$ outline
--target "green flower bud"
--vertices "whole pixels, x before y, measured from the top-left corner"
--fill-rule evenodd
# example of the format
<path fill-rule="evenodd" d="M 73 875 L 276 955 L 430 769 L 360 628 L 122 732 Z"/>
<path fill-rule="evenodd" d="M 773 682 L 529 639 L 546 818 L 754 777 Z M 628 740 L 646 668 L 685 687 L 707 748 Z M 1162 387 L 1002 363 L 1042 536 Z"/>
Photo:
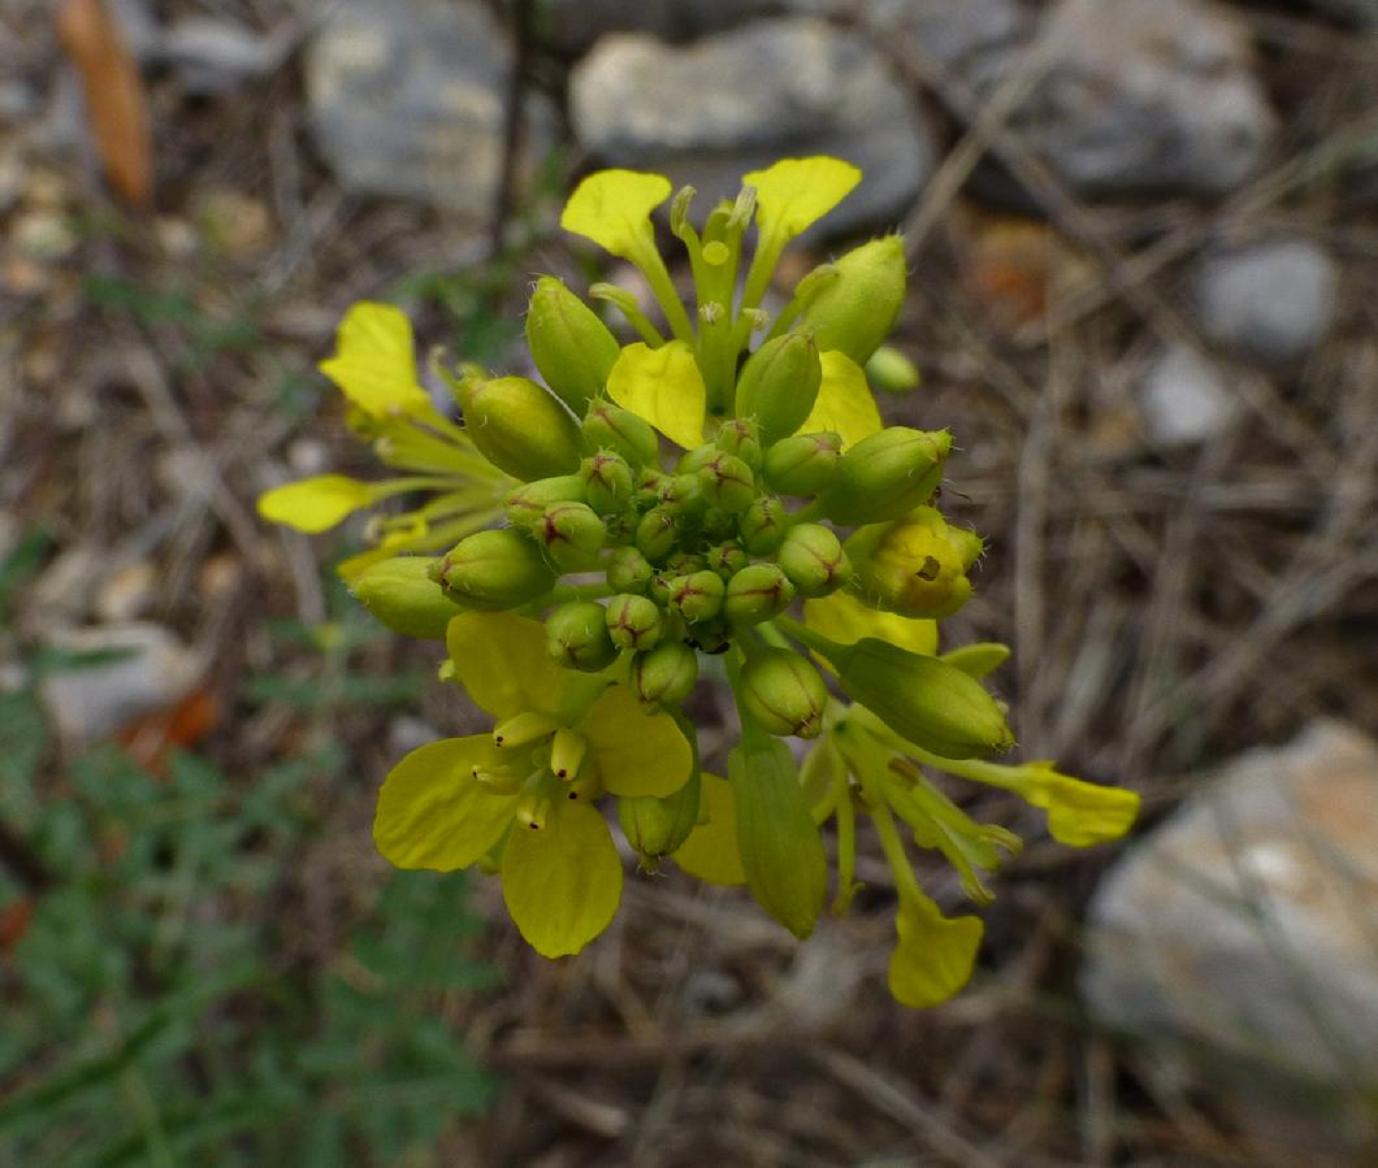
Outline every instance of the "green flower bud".
<path fill-rule="evenodd" d="M 536 527 L 535 534 L 544 549 L 548 560 L 563 572 L 588 571 L 596 562 L 598 554 L 606 544 L 607 535 L 603 520 L 587 504 L 575 502 L 553 503 L 545 512 L 542 523 Z"/>
<path fill-rule="evenodd" d="M 471 375 L 456 383 L 455 391 L 465 418 L 466 432 L 480 452 L 493 465 L 519 479 L 529 481 L 570 473 L 578 469 L 580 457 L 579 431 L 575 420 L 554 396 L 531 380 L 516 376 L 491 379 Z"/>
<path fill-rule="evenodd" d="M 666 561 L 665 570 L 671 576 L 688 575 L 706 568 L 707 564 L 705 557 L 697 553 L 680 552 L 673 555 Z"/>
<path fill-rule="evenodd" d="M 823 718 L 829 698 L 826 686 L 818 672 L 804 656 L 789 649 L 769 648 L 751 654 L 741 672 L 739 695 L 744 707 L 768 733 L 778 736 L 816 737 L 821 731 Z"/>
<path fill-rule="evenodd" d="M 694 514 L 704 509 L 703 490 L 697 474 L 677 473 L 663 478 L 659 486 L 658 495 L 660 505 L 678 514 Z"/>
<path fill-rule="evenodd" d="M 605 515 L 620 511 L 630 502 L 634 487 L 632 471 L 626 459 L 612 450 L 598 452 L 582 461 L 579 474 L 585 486 L 588 503 L 599 513 Z"/>
<path fill-rule="evenodd" d="M 678 539 L 678 527 L 675 515 L 668 508 L 656 506 L 643 515 L 637 526 L 635 536 L 636 547 L 653 563 L 661 561 L 673 551 Z"/>
<path fill-rule="evenodd" d="M 724 579 L 715 572 L 706 569 L 687 575 L 679 576 L 671 580 L 669 586 L 669 603 L 688 623 L 696 623 L 710 620 L 722 610 L 726 587 Z"/>
<path fill-rule="evenodd" d="M 751 561 L 739 544 L 729 542 L 711 548 L 706 557 L 706 566 L 720 575 L 725 580 L 732 578 L 735 574 L 748 566 Z"/>
<path fill-rule="evenodd" d="M 628 841 L 636 852 L 642 865 L 650 870 L 655 870 L 661 857 L 671 854 L 680 847 L 697 824 L 702 796 L 700 772 L 696 769 L 688 782 L 672 795 L 662 798 L 647 796 L 635 797 L 621 796 L 617 801 L 619 823 Z"/>
<path fill-rule="evenodd" d="M 533 361 L 550 389 L 572 409 L 582 414 L 589 400 L 600 395 L 605 388 L 608 375 L 620 352 L 617 340 L 600 318 L 556 277 L 544 276 L 538 280 L 531 299 L 525 325 L 526 336 Z"/>
<path fill-rule="evenodd" d="M 773 496 L 763 496 L 754 500 L 739 520 L 738 529 L 741 542 L 751 555 L 769 555 L 778 548 L 788 528 L 788 515 L 781 501 Z"/>
<path fill-rule="evenodd" d="M 461 605 L 480 610 L 501 610 L 521 605 L 548 592 L 553 585 L 555 577 L 538 546 L 514 528 L 479 531 L 463 539 L 441 559 L 435 571 L 450 596 Z"/>
<path fill-rule="evenodd" d="M 657 468 L 644 468 L 637 480 L 634 496 L 634 505 L 641 510 L 647 510 L 659 503 L 663 492 L 666 491 L 670 476 Z"/>
<path fill-rule="evenodd" d="M 756 496 L 755 480 L 752 471 L 745 461 L 733 455 L 718 453 L 697 472 L 703 496 L 710 505 L 732 514 L 739 513 L 748 507 Z"/>
<path fill-rule="evenodd" d="M 924 432 L 905 427 L 889 427 L 856 443 L 841 456 L 835 476 L 823 496 L 829 519 L 842 524 L 876 523 L 899 518 L 928 501 L 939 484 L 952 439 L 948 431 Z"/>
<path fill-rule="evenodd" d="M 709 540 L 723 540 L 735 536 L 737 531 L 737 517 L 717 507 L 707 507 L 699 517 L 699 527 L 704 537 Z"/>
<path fill-rule="evenodd" d="M 616 658 L 617 652 L 608 631 L 606 614 L 603 606 L 594 601 L 573 601 L 560 606 L 547 617 L 545 623 L 548 652 L 553 659 L 566 668 L 589 672 L 597 672 L 607 667 Z"/>
<path fill-rule="evenodd" d="M 832 262 L 839 275 L 819 291 L 801 314 L 800 326 L 812 329 L 819 350 L 840 350 L 858 364 L 864 365 L 893 328 L 904 300 L 907 266 L 901 236 L 893 235 L 863 244 Z"/>
<path fill-rule="evenodd" d="M 399 556 L 384 560 L 367 568 L 351 582 L 351 591 L 369 612 L 387 628 L 402 635 L 426 639 L 444 639 L 449 620 L 464 610 L 450 598 L 430 574 L 437 562 L 432 558 L 416 556 Z"/>
<path fill-rule="evenodd" d="M 622 594 L 613 597 L 606 608 L 605 617 L 612 641 L 620 649 L 646 650 L 655 646 L 661 638 L 662 622 L 660 611 L 653 601 L 643 596 Z"/>
<path fill-rule="evenodd" d="M 648 560 L 635 547 L 623 547 L 617 549 L 611 556 L 606 571 L 606 577 L 609 585 L 618 592 L 637 593 L 644 591 L 652 577 L 654 570 Z"/>
<path fill-rule="evenodd" d="M 697 681 L 699 668 L 697 654 L 681 640 L 663 642 L 647 652 L 637 654 L 632 661 L 631 674 L 632 684 L 640 700 L 648 705 L 676 707 L 692 692 Z"/>
<path fill-rule="evenodd" d="M 789 607 L 796 595 L 796 588 L 777 564 L 761 563 L 750 565 L 739 571 L 728 581 L 723 610 L 728 620 L 735 624 L 755 624 L 779 614 Z"/>
<path fill-rule="evenodd" d="M 802 332 L 784 334 L 765 343 L 748 359 L 738 379 L 735 409 L 738 418 L 753 418 L 758 424 L 761 443 L 768 448 L 775 442 L 794 433 L 812 412 L 821 384 L 822 372 L 818 347 L 812 335 Z"/>
<path fill-rule="evenodd" d="M 675 468 L 675 474 L 694 474 L 721 452 L 719 447 L 711 443 L 707 443 L 686 452 L 677 462 Z"/>
<path fill-rule="evenodd" d="M 852 588 L 869 606 L 905 616 L 938 619 L 954 614 L 970 597 L 973 589 L 965 571 L 980 553 L 981 540 L 970 533 L 949 526 L 938 511 L 930 507 L 919 507 L 905 519 L 886 524 L 873 524 L 858 529 L 848 540 L 845 548 L 856 570 Z"/>
<path fill-rule="evenodd" d="M 938 658 L 912 653 L 877 638 L 864 638 L 851 645 L 833 645 L 822 651 L 837 671 L 842 687 L 853 700 L 869 709 L 902 737 L 944 758 L 961 759 L 1009 749 L 1015 743 L 999 704 L 968 673 Z"/>
<path fill-rule="evenodd" d="M 841 455 L 842 440 L 839 434 L 829 431 L 793 436 L 779 441 L 767 451 L 763 463 L 764 478 L 773 489 L 783 494 L 801 496 L 812 496 L 826 489 L 834 477 Z"/>
<path fill-rule="evenodd" d="M 718 450 L 738 457 L 756 472 L 761 466 L 763 451 L 760 429 L 755 420 L 749 416 L 725 420 L 717 433 L 715 444 Z"/>
<path fill-rule="evenodd" d="M 634 467 L 657 463 L 659 458 L 659 441 L 652 427 L 636 414 L 604 399 L 590 401 L 582 428 L 584 442 L 589 450 L 611 449 L 620 454 Z"/>
<path fill-rule="evenodd" d="M 804 523 L 792 527 L 781 544 L 777 554 L 777 562 L 802 596 L 811 598 L 828 595 L 843 583 L 850 573 L 848 559 L 836 534 L 829 528 L 818 524 Z"/>
<path fill-rule="evenodd" d="M 543 522 L 546 509 L 552 504 L 570 501 L 583 502 L 586 496 L 583 480 L 579 475 L 567 475 L 535 480 L 518 487 L 509 494 L 505 502 L 505 513 L 508 520 L 513 526 L 531 528 Z"/>
<path fill-rule="evenodd" d="M 875 387 L 887 392 L 899 394 L 911 391 L 921 384 L 921 374 L 911 359 L 893 346 L 882 344 L 872 355 L 866 363 L 865 368 L 868 382 Z"/>

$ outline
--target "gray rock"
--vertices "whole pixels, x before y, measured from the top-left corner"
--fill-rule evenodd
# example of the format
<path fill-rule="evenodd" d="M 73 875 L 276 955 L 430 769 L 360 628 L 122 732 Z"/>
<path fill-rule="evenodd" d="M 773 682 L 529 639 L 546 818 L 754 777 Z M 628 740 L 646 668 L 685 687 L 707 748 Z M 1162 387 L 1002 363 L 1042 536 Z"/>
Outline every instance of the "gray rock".
<path fill-rule="evenodd" d="M 1159 353 L 1152 362 L 1141 385 L 1140 404 L 1149 437 L 1157 444 L 1169 447 L 1188 446 L 1206 441 L 1222 432 L 1238 412 L 1238 404 L 1215 368 L 1190 348 L 1173 344 Z"/>
<path fill-rule="evenodd" d="M 908 97 L 879 54 L 861 38 L 809 17 L 764 21 L 681 48 L 648 37 L 627 35 L 605 38 L 574 71 L 571 83 L 571 116 L 578 139 L 591 154 L 606 164 L 659 170 L 698 189 L 701 207 L 736 193 L 741 173 L 785 156 L 828 153 L 860 165 L 867 175 L 858 188 L 827 220 L 828 230 L 839 232 L 893 222 L 919 192 L 933 165 L 928 135 Z"/>
<path fill-rule="evenodd" d="M 623 32 L 645 33 L 664 40 L 687 40 L 724 31 L 761 16 L 782 13 L 790 7 L 789 0 L 547 0 L 538 10 L 536 36 L 545 44 L 559 52 L 571 55 L 580 55 L 605 35 Z"/>
<path fill-rule="evenodd" d="M 1247 30 L 1230 12 L 1203 0 L 1092 0 L 1066 6 L 1051 29 L 1051 67 L 1011 121 L 1030 144 L 1083 196 L 1120 195 L 1160 191 L 1211 194 L 1235 189 L 1259 169 L 1276 134 L 1276 121 L 1254 72 Z M 1009 52 L 1001 68 L 974 79 L 980 90 L 988 89 L 1019 62 L 1019 53 Z"/>
<path fill-rule="evenodd" d="M 156 624 L 135 623 L 56 632 L 48 639 L 48 647 L 70 657 L 71 665 L 46 674 L 40 686 L 40 696 L 68 749 L 77 749 L 110 735 L 140 715 L 167 708 L 188 694 L 206 669 L 203 656 L 187 648 L 168 630 Z"/>
<path fill-rule="evenodd" d="M 1194 1061 L 1254 1113 L 1265 1114 L 1291 1101 L 1312 1110 L 1326 1103 L 1339 1110 L 1311 1116 L 1324 1133 L 1364 1137 L 1363 1125 L 1345 1130 L 1351 1098 L 1378 1085 L 1378 745 L 1351 728 L 1318 721 L 1287 747 L 1250 751 L 1192 796 L 1109 874 L 1091 903 L 1081 993 L 1100 1022 L 1158 1045 L 1182 1042 Z M 1310 1084 L 1304 1099 L 1297 1084 Z"/>
<path fill-rule="evenodd" d="M 1307 239 L 1268 241 L 1204 258 L 1196 274 L 1196 297 L 1201 327 L 1210 338 L 1264 361 L 1287 362 L 1306 356 L 1323 338 L 1333 322 L 1337 307 L 1339 276 L 1337 264 L 1323 248 Z"/>
<path fill-rule="evenodd" d="M 307 48 L 305 68 L 311 127 L 319 149 L 348 191 L 415 199 L 482 221 L 491 215 L 499 185 L 504 145 L 505 104 L 513 56 L 506 35 L 483 6 L 458 0 L 349 0 L 337 7 Z M 543 103 L 529 102 L 529 143 L 537 151 L 549 144 L 551 115 Z"/>

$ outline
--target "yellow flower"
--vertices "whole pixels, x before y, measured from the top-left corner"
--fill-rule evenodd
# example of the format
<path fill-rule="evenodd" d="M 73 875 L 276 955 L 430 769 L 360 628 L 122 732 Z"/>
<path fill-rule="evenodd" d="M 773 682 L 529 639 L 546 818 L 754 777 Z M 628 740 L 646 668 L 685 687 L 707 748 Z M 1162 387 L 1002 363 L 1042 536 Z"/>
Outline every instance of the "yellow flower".
<path fill-rule="evenodd" d="M 633 691 L 605 676 L 584 675 L 560 668 L 548 656 L 543 625 L 505 612 L 457 615 L 450 623 L 447 639 L 453 673 L 476 703 L 497 720 L 493 733 L 443 740 L 414 750 L 390 772 L 379 794 L 373 835 L 381 853 L 397 867 L 448 870 L 467 867 L 491 854 L 498 859 L 506 905 L 525 940 L 548 958 L 575 953 L 602 931 L 615 915 L 622 886 L 621 866 L 604 818 L 590 803 L 601 794 L 664 797 L 686 783 L 694 765 L 692 748 L 669 714 L 644 715 Z"/>
<path fill-rule="evenodd" d="M 369 483 L 338 474 L 319 475 L 271 489 L 258 498 L 258 511 L 264 518 L 312 535 L 326 531 L 356 512 L 395 496 L 423 493 L 430 496 L 423 504 L 400 514 L 376 517 L 369 530 L 376 547 L 346 561 L 339 570 L 349 580 L 370 565 L 399 553 L 438 551 L 499 518 L 501 502 L 513 481 L 482 458 L 462 428 L 441 414 L 418 383 L 411 326 L 402 312 L 390 305 L 362 302 L 350 308 L 339 327 L 336 354 L 319 366 L 350 402 L 352 428 L 371 441 L 382 463 L 406 473 L 400 477 Z"/>

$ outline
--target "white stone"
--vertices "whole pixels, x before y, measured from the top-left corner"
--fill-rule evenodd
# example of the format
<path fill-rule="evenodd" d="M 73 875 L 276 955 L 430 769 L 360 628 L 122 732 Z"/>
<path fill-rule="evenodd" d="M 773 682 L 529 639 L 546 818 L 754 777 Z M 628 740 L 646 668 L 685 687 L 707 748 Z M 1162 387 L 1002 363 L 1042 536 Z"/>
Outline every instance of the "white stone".
<path fill-rule="evenodd" d="M 46 674 L 39 687 L 40 697 L 68 749 L 78 749 L 108 736 L 141 715 L 168 708 L 189 693 L 204 672 L 206 663 L 201 655 L 187 648 L 166 628 L 147 622 L 60 631 L 49 636 L 47 648 L 69 656 L 110 657 L 58 668 Z"/>
<path fill-rule="evenodd" d="M 1168 447 L 1186 446 L 1204 442 L 1223 432 L 1238 412 L 1239 406 L 1215 368 L 1196 352 L 1184 346 L 1171 345 L 1155 357 L 1144 378 L 1140 392 L 1140 404 L 1148 436 L 1157 444 Z"/>
<path fill-rule="evenodd" d="M 1210 338 L 1263 361 L 1287 362 L 1302 358 L 1320 343 L 1333 322 L 1337 307 L 1339 280 L 1338 265 L 1322 247 L 1306 239 L 1267 241 L 1205 257 L 1198 268 L 1195 288 L 1201 327 Z"/>
<path fill-rule="evenodd" d="M 1237 759 L 1193 794 L 1110 872 L 1090 903 L 1082 993 L 1093 1014 L 1103 1025 L 1181 1050 L 1205 1052 L 1203 1061 L 1231 1095 L 1260 1113 L 1274 1105 L 1270 1089 L 1289 1076 L 1329 1090 L 1333 1112 L 1315 1111 L 1314 1120 L 1332 1135 L 1358 1137 L 1364 1130 L 1343 1104 L 1378 1085 L 1378 745 L 1351 728 L 1321 720 L 1285 747 L 1254 750 Z"/>

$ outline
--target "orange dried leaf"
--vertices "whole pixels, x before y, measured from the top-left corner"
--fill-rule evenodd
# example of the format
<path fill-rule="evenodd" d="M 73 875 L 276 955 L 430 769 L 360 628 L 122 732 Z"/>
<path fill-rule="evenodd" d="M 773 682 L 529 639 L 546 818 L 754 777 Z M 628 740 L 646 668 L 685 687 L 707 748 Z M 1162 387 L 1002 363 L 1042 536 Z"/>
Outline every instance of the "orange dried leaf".
<path fill-rule="evenodd" d="M 215 728 L 220 718 L 220 707 L 215 695 L 204 689 L 197 689 L 170 708 L 143 715 L 122 727 L 116 737 L 138 764 L 153 775 L 165 778 L 168 755 L 172 750 L 193 748 Z"/>
<path fill-rule="evenodd" d="M 33 917 L 35 906 L 33 900 L 26 898 L 21 898 L 0 908 L 0 954 L 6 954 L 12 951 L 25 934 Z"/>
<path fill-rule="evenodd" d="M 85 94 L 88 125 L 112 189 L 136 209 L 149 206 L 152 190 L 152 151 L 148 112 L 140 74 L 102 0 L 62 0 L 56 11 L 57 32 L 62 45 L 79 72 Z"/>

